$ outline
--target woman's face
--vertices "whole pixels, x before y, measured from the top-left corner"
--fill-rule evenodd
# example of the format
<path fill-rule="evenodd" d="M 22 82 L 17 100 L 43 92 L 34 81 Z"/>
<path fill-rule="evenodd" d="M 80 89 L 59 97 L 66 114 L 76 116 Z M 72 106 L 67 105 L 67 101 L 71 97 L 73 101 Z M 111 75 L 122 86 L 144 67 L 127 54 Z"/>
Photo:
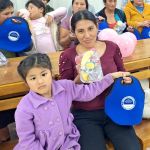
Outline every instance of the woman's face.
<path fill-rule="evenodd" d="M 74 0 L 74 2 L 72 6 L 73 13 L 75 13 L 79 11 L 80 10 L 85 10 L 86 9 L 86 5 L 85 0 Z"/>
<path fill-rule="evenodd" d="M 139 6 L 143 6 L 144 2 L 143 0 L 135 0 L 133 1 L 134 5 Z"/>
<path fill-rule="evenodd" d="M 95 23 L 89 20 L 81 20 L 77 22 L 75 28 L 75 34 L 78 40 L 81 45 L 87 48 L 92 48 L 96 45 L 95 44 L 97 38 L 97 34 L 98 30 L 96 25 L 95 24 Z"/>
<path fill-rule="evenodd" d="M 2 11 L 0 11 L 0 24 L 2 24 L 6 19 L 11 17 L 12 16 L 14 12 L 14 8 L 11 6 L 9 7 L 8 7 Z"/>
<path fill-rule="evenodd" d="M 115 10 L 117 2 L 117 0 L 106 0 L 106 1 L 105 5 L 106 9 L 113 11 Z"/>

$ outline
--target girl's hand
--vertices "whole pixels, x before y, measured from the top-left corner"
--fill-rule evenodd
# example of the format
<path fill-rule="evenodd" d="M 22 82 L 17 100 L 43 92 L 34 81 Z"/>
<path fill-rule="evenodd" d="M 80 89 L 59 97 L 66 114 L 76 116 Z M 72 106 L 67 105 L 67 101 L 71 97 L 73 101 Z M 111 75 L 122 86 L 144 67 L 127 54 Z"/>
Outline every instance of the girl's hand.
<path fill-rule="evenodd" d="M 50 26 L 53 21 L 53 17 L 49 15 L 47 15 L 46 20 L 46 26 L 50 27 Z"/>
<path fill-rule="evenodd" d="M 115 72 L 111 74 L 114 80 L 115 79 L 121 77 L 123 77 L 123 83 L 124 83 L 128 84 L 132 82 L 131 76 L 130 78 L 129 75 L 130 77 L 130 72 Z"/>

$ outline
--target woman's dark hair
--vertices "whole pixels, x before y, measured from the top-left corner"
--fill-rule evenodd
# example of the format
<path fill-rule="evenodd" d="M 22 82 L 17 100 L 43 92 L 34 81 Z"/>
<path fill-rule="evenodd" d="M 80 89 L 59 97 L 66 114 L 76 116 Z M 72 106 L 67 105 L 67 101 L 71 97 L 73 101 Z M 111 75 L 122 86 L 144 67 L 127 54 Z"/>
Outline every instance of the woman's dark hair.
<path fill-rule="evenodd" d="M 39 8 L 43 8 L 43 15 L 44 17 L 46 12 L 45 11 L 45 7 L 44 3 L 40 0 L 29 0 L 25 5 L 25 6 L 28 10 L 28 7 L 30 3 L 34 5 Z"/>
<path fill-rule="evenodd" d="M 89 6 L 88 1 L 89 0 L 85 0 L 86 5 L 86 9 L 88 9 Z M 73 4 L 75 0 L 72 0 L 72 6 Z"/>
<path fill-rule="evenodd" d="M 12 2 L 9 0 L 0 0 L 0 12 L 4 10 L 9 7 L 14 7 Z"/>
<path fill-rule="evenodd" d="M 34 67 L 41 67 L 49 69 L 50 71 L 52 70 L 52 66 L 49 58 L 47 54 L 37 53 L 35 54 L 33 54 L 27 57 L 23 60 L 21 61 L 17 68 L 17 70 L 19 74 L 23 79 L 25 82 L 26 78 L 28 71 Z"/>
<path fill-rule="evenodd" d="M 97 27 L 97 22 L 96 18 L 93 13 L 87 10 L 82 10 L 77 12 L 76 12 L 73 16 L 71 20 L 71 27 L 73 32 L 75 32 L 76 25 L 78 21 L 83 20 L 88 20 L 92 21 Z"/>
<path fill-rule="evenodd" d="M 106 0 L 103 0 L 104 5 L 106 2 Z"/>

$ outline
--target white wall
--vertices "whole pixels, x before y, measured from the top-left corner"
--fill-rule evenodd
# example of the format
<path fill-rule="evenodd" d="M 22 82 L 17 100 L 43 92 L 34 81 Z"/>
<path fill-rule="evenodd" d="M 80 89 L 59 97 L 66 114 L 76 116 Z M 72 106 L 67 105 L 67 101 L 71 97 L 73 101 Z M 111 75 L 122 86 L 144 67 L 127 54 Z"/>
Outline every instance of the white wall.
<path fill-rule="evenodd" d="M 68 7 L 70 4 L 71 6 L 71 0 L 50 0 L 50 3 L 49 3 L 53 8 L 57 8 L 61 6 Z M 103 6 L 103 0 L 88 0 L 90 4 L 92 4 L 94 7 L 96 11 L 96 12 L 103 8 L 104 4 Z M 27 1 L 28 0 L 12 0 L 13 4 L 14 2 L 15 10 L 17 10 L 23 8 L 24 8 L 25 4 Z M 121 6 L 121 0 L 118 0 L 117 5 L 119 9 Z"/>
<path fill-rule="evenodd" d="M 72 0 L 50 0 L 50 4 L 53 8 L 57 8 L 61 6 L 67 7 L 71 5 Z M 96 11 L 96 12 L 103 8 L 104 4 L 103 6 L 103 0 L 88 0 L 89 3 L 93 5 Z M 24 8 L 25 4 L 27 1 L 28 0 L 12 0 L 13 4 L 14 2 L 15 8 L 15 9 L 19 9 Z M 119 8 L 123 7 L 121 5 L 126 1 L 128 0 L 118 0 L 117 3 L 117 7 Z M 145 1 L 150 3 L 150 0 L 145 0 Z"/>

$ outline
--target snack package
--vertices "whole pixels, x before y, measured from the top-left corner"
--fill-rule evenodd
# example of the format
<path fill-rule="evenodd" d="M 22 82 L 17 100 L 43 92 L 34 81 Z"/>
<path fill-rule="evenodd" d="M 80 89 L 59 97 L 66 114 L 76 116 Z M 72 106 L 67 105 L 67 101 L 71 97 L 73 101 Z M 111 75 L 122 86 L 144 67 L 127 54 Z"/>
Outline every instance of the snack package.
<path fill-rule="evenodd" d="M 90 50 L 84 53 L 82 59 L 81 58 L 80 74 L 80 80 L 84 83 L 89 83 L 101 80 L 103 78 L 103 74 L 101 65 L 100 61 L 100 57 L 99 53 L 95 50 L 93 49 L 91 50 Z"/>

